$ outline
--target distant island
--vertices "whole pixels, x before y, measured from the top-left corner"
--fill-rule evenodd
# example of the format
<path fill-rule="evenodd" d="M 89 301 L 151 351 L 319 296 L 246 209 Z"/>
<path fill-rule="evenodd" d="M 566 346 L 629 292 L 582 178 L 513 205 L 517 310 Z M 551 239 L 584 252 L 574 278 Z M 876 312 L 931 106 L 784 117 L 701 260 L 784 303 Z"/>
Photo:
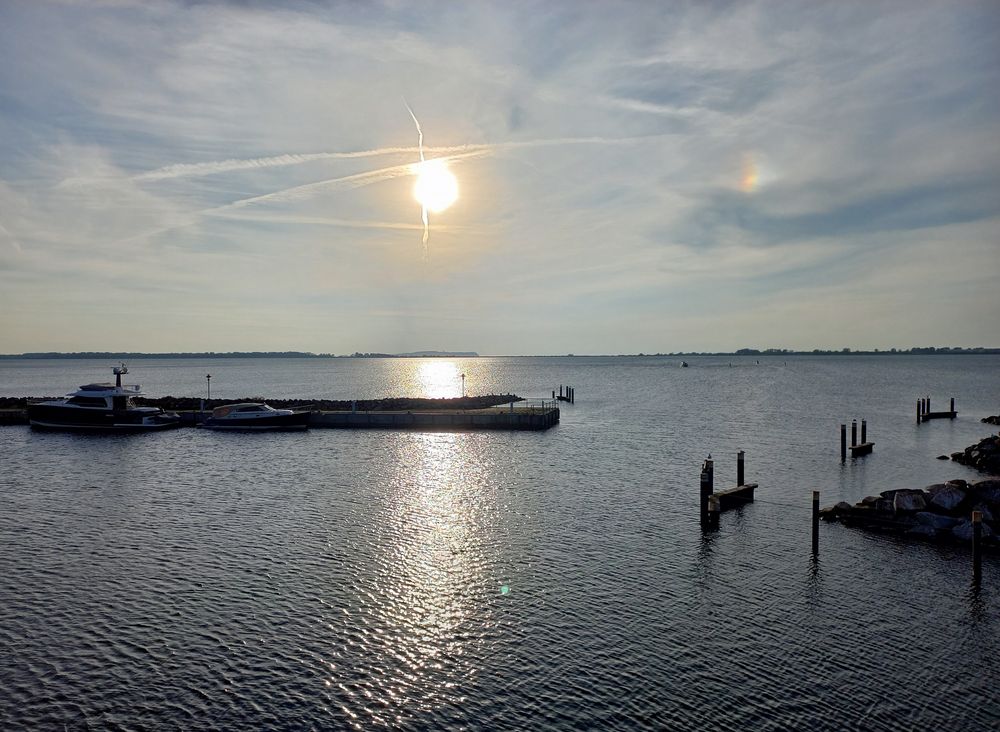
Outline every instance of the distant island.
<path fill-rule="evenodd" d="M 0 359 L 104 359 L 120 361 L 144 359 L 302 358 L 322 359 L 339 358 L 478 358 L 481 354 L 471 351 L 419 351 L 403 353 L 357 352 L 347 355 L 293 351 L 236 351 L 232 352 L 180 352 L 158 353 L 132 352 L 34 352 L 18 354 L 0 354 Z M 822 356 L 863 355 L 1000 355 L 1000 348 L 972 347 L 931 347 L 892 348 L 884 350 L 854 350 L 847 348 L 836 350 L 815 349 L 807 351 L 773 348 L 760 349 L 743 348 L 730 352 L 670 352 L 619 354 L 578 354 L 522 356 L 512 355 L 508 357 L 604 357 L 646 357 L 729 356 L 803 356 L 818 355 Z"/>
<path fill-rule="evenodd" d="M 133 352 L 34 352 L 18 354 L 0 354 L 0 359 L 90 359 L 127 360 L 149 358 L 153 359 L 236 358 L 418 358 L 427 357 L 474 358 L 480 355 L 474 352 L 421 351 L 397 354 L 375 353 L 363 353 L 357 352 L 349 356 L 339 356 L 329 353 L 319 353 L 292 351 L 275 352 L 271 351 L 257 351 L 247 352 L 236 351 L 232 352 L 179 352 L 157 353 Z"/>

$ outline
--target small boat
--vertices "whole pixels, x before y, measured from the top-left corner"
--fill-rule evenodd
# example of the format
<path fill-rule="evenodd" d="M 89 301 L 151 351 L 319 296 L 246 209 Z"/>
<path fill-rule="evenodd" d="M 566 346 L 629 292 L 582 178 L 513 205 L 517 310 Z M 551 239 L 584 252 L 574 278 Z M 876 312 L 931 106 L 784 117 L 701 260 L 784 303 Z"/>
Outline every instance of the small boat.
<path fill-rule="evenodd" d="M 122 385 L 121 376 L 128 373 L 127 367 L 123 364 L 113 369 L 116 379 L 116 383 L 94 383 L 81 386 L 78 390 L 61 399 L 28 403 L 27 410 L 29 423 L 33 428 L 44 429 L 101 432 L 142 432 L 168 429 L 180 426 L 180 417 L 175 413 L 165 412 L 162 408 L 134 405 L 134 397 L 143 395 L 139 385 Z"/>
<path fill-rule="evenodd" d="M 221 406 L 213 409 L 211 416 L 204 421 L 201 426 L 207 429 L 222 430 L 251 430 L 255 431 L 300 430 L 307 429 L 311 413 L 308 409 L 276 409 L 264 403 L 239 403 Z"/>
<path fill-rule="evenodd" d="M 681 361 L 680 366 L 685 368 L 689 367 L 689 366 L 688 362 L 685 361 Z"/>

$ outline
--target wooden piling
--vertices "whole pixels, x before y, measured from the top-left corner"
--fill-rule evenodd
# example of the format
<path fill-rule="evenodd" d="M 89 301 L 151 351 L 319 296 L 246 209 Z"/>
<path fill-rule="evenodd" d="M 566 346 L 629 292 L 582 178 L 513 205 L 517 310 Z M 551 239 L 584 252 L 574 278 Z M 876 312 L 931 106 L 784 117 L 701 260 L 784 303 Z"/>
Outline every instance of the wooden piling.
<path fill-rule="evenodd" d="M 861 444 L 867 443 L 867 431 L 866 420 L 862 418 L 861 425 Z"/>
<path fill-rule="evenodd" d="M 982 511 L 972 511 L 972 528 L 973 532 L 972 543 L 973 575 L 974 581 L 978 584 L 981 580 L 981 575 L 982 555 L 981 548 L 982 526 Z"/>
<path fill-rule="evenodd" d="M 819 491 L 813 491 L 812 496 L 812 556 L 818 556 L 819 542 L 819 507 L 820 495 Z"/>
<path fill-rule="evenodd" d="M 714 471 L 713 462 L 710 455 L 704 462 L 701 474 L 700 497 L 700 501 L 701 521 L 704 526 L 708 526 L 708 500 L 714 491 Z"/>
<path fill-rule="evenodd" d="M 706 528 L 710 530 L 718 530 L 721 507 L 720 499 L 714 495 L 708 497 L 707 512 L 707 521 Z"/>
<path fill-rule="evenodd" d="M 745 482 L 745 454 L 743 450 L 739 450 L 737 454 L 737 486 L 742 486 Z"/>
<path fill-rule="evenodd" d="M 847 447 L 846 424 L 840 424 L 841 450 L 841 456 L 842 462 L 846 461 Z"/>
<path fill-rule="evenodd" d="M 950 406 L 949 410 L 953 415 L 955 412 L 955 401 L 954 397 L 951 397 L 950 402 Z"/>
<path fill-rule="evenodd" d="M 851 446 L 853 447 L 858 444 L 857 440 L 858 434 L 857 427 L 858 427 L 856 419 L 852 420 L 851 433 Z"/>

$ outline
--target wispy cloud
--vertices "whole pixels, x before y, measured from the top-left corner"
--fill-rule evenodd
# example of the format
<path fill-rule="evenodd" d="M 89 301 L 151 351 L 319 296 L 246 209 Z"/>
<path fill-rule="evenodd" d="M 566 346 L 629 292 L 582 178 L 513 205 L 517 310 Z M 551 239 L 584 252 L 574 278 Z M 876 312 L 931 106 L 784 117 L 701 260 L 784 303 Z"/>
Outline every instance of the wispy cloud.
<path fill-rule="evenodd" d="M 986 256 L 1000 210 L 1000 102 L 984 91 L 1000 84 L 1000 32 L 993 4 L 890 6 L 781 5 L 755 0 L 737 6 L 638 4 L 629 7 L 559 0 L 540 6 L 512 4 L 308 4 L 286 8 L 257 3 L 5 4 L 0 13 L 0 307 L 28 323 L 3 341 L 8 350 L 37 350 L 71 313 L 81 337 L 103 332 L 106 319 L 126 304 L 175 339 L 149 348 L 270 348 L 269 333 L 296 333 L 298 348 L 327 351 L 419 349 L 444 332 L 483 352 L 636 350 L 739 346 L 769 337 L 778 323 L 792 335 L 786 346 L 822 347 L 831 328 L 814 302 L 856 297 L 858 281 L 896 294 L 899 314 L 863 320 L 851 345 L 881 345 L 916 322 L 932 334 L 966 322 L 965 343 L 997 343 L 1000 301 L 982 282 L 1000 277 L 1000 259 Z M 425 156 L 451 161 L 461 189 L 456 205 L 434 217 L 432 257 L 424 263 L 413 234 L 422 229 L 408 181 L 421 154 L 399 99 L 418 100 Z M 946 278 L 948 298 L 911 297 Z M 137 350 L 149 328 L 135 327 L 120 346 Z M 478 328 L 446 317 L 459 303 Z M 872 307 L 889 308 L 893 300 L 870 297 Z M 234 303 L 254 314 L 233 318 Z"/>

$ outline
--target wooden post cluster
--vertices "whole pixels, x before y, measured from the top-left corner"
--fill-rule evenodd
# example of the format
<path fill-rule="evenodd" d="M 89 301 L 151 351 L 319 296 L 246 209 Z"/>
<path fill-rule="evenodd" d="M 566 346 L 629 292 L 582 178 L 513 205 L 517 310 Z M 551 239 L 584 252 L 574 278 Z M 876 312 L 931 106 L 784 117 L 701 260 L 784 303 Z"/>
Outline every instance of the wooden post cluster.
<path fill-rule="evenodd" d="M 957 417 L 957 413 L 955 409 L 955 401 L 954 397 L 950 397 L 949 410 L 935 413 L 931 411 L 931 402 L 929 397 L 925 397 L 917 400 L 917 424 L 935 419 L 948 418 L 953 419 Z"/>
<path fill-rule="evenodd" d="M 851 425 L 851 436 L 850 451 L 852 458 L 869 454 L 873 451 L 874 443 L 868 442 L 867 427 L 867 422 L 863 418 L 861 421 L 861 441 L 858 440 L 858 424 L 856 419 L 853 419 Z M 846 424 L 840 424 L 840 435 L 841 461 L 845 462 L 847 457 L 848 449 L 846 428 Z"/>
<path fill-rule="evenodd" d="M 575 388 L 567 386 L 560 385 L 558 399 L 561 401 L 566 401 L 571 403 L 575 403 Z M 553 399 L 557 398 L 553 390 Z"/>

